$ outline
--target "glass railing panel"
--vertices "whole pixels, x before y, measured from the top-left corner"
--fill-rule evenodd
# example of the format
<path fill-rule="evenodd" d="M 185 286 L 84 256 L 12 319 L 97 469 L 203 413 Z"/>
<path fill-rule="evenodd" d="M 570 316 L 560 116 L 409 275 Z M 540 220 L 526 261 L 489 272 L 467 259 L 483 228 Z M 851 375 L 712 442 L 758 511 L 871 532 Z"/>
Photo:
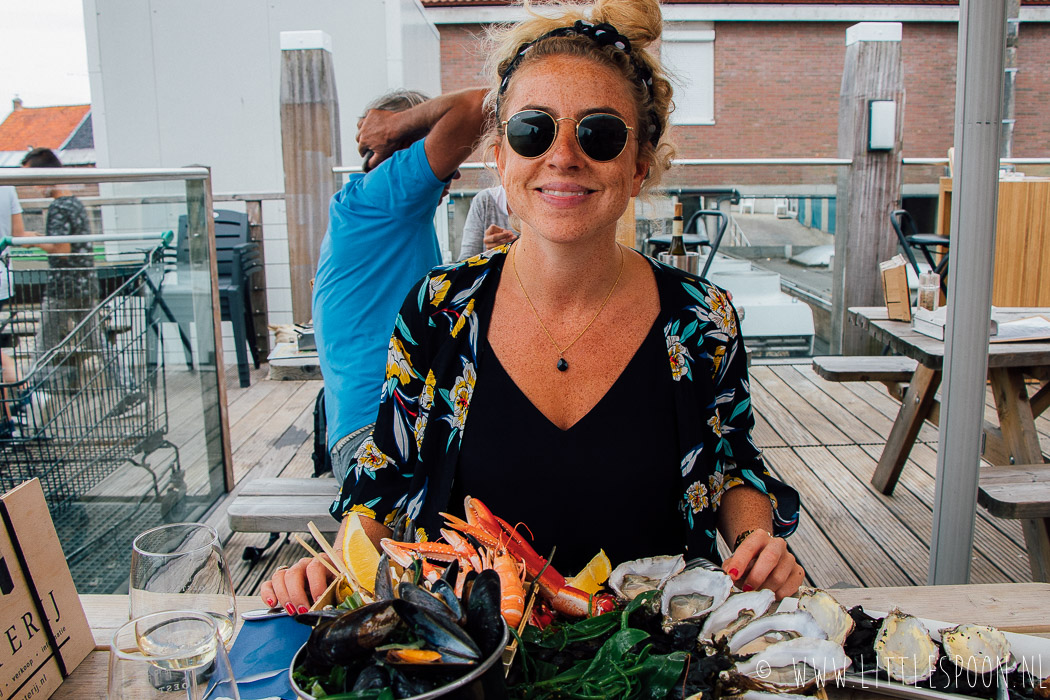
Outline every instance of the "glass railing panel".
<path fill-rule="evenodd" d="M 215 336 L 213 264 L 206 213 L 212 208 L 207 170 L 135 171 L 21 169 L 0 172 L 0 186 L 17 186 L 27 232 L 42 236 L 7 242 L 3 264 L 10 277 L 10 294 L 0 315 L 0 344 L 5 357 L 0 416 L 0 490 L 6 490 L 29 478 L 39 478 L 79 593 L 109 593 L 126 589 L 132 538 L 144 530 L 165 523 L 199 520 L 225 492 L 227 467 Z M 178 255 L 180 231 L 187 240 L 185 260 Z"/>

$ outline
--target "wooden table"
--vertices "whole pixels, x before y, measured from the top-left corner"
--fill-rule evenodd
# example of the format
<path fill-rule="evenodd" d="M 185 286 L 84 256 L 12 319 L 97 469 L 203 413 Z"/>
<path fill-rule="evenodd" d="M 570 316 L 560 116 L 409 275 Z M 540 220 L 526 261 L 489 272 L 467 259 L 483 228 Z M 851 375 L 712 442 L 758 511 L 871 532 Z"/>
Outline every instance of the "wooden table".
<path fill-rule="evenodd" d="M 985 422 L 985 443 L 983 457 L 993 465 L 1018 465 L 1041 464 L 1044 460 L 1034 422 L 1050 405 L 1050 342 L 990 343 L 988 353 L 988 375 L 999 419 L 999 426 Z M 858 307 L 849 309 L 849 322 L 865 329 L 878 340 L 889 345 L 895 351 L 919 362 L 903 397 L 901 406 L 871 482 L 884 494 L 891 495 L 924 420 L 939 423 L 939 403 L 935 397 L 940 384 L 944 358 L 945 343 L 914 331 L 910 323 L 887 320 L 886 307 Z M 1050 580 L 1050 519 L 1022 519 L 1034 579 L 1045 581 Z M 1044 315 L 1050 318 L 1050 307 L 1014 308 L 998 310 L 998 316 L 1005 319 Z M 1026 384 L 1027 377 L 1040 381 L 1040 388 L 1030 396 Z"/>
<path fill-rule="evenodd" d="M 885 611 L 898 607 L 908 613 L 922 617 L 950 622 L 971 622 L 994 626 L 1003 630 L 1050 638 L 1050 620 L 1046 614 L 1050 607 L 1050 584 L 1043 583 L 894 587 L 862 589 L 830 589 L 830 593 L 845 606 L 863 605 L 866 609 Z M 127 596 L 111 595 L 83 595 L 81 599 L 96 639 L 96 649 L 75 670 L 52 697 L 58 700 L 104 698 L 106 690 L 108 655 L 108 645 L 115 630 L 127 620 L 128 603 Z M 259 607 L 259 599 L 252 597 L 237 597 L 238 610 L 246 610 Z M 830 689 L 832 694 L 846 698 L 871 693 Z"/>

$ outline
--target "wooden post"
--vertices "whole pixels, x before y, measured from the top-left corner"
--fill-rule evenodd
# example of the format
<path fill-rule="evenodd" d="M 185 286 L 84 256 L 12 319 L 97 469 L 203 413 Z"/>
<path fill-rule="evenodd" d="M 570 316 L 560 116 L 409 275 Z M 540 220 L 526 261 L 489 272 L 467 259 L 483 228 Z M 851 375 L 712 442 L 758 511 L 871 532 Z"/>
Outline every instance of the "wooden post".
<path fill-rule="evenodd" d="M 327 227 L 329 199 L 339 189 L 339 178 L 331 171 L 341 160 L 338 100 L 334 76 L 330 36 L 320 31 L 281 32 L 281 127 L 293 319 L 297 324 L 311 320 L 311 281 L 315 274 L 321 243 Z"/>
<path fill-rule="evenodd" d="M 266 290 L 265 251 L 261 200 L 246 200 L 246 210 L 249 220 L 249 239 L 258 244 L 260 260 L 263 269 L 251 277 L 252 285 L 249 291 L 253 316 L 257 347 L 264 358 L 269 355 L 268 307 Z"/>
<path fill-rule="evenodd" d="M 890 212 L 900 205 L 902 131 L 904 102 L 899 23 L 859 23 L 847 29 L 846 38 L 847 49 L 840 93 L 838 157 L 852 159 L 852 166 L 840 169 L 837 191 L 837 211 L 832 288 L 832 354 L 877 354 L 877 345 L 865 331 L 847 324 L 847 308 L 854 306 L 876 306 L 884 304 L 878 264 L 896 254 L 897 242 L 890 224 Z M 874 100 L 892 100 L 895 119 L 893 145 L 889 150 L 869 150 L 869 104 Z"/>

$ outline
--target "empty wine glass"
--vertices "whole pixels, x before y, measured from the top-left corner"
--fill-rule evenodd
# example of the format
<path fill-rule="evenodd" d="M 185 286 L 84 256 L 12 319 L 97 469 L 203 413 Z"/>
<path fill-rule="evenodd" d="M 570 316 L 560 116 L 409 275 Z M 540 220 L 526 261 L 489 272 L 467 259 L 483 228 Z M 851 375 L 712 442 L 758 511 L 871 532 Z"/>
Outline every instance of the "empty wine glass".
<path fill-rule="evenodd" d="M 228 649 L 235 633 L 236 603 L 230 574 L 215 530 L 209 526 L 197 523 L 179 523 L 160 526 L 141 533 L 133 542 L 130 583 L 130 617 L 134 619 L 153 613 L 174 610 L 193 610 L 213 616 L 224 644 Z"/>
<path fill-rule="evenodd" d="M 168 611 L 147 615 L 131 620 L 116 631 L 111 642 L 107 689 L 107 700 L 157 700 L 179 698 L 190 700 L 204 700 L 209 697 L 239 700 L 239 695 L 229 659 L 215 617 L 194 611 Z"/>

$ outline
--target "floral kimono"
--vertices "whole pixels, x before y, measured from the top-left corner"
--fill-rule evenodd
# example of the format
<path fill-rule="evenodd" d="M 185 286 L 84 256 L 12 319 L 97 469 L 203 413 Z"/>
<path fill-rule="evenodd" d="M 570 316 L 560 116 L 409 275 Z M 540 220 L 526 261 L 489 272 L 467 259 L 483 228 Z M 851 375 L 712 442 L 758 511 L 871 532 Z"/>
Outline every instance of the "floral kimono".
<path fill-rule="evenodd" d="M 475 308 L 491 308 L 509 248 L 501 247 L 452 265 L 434 268 L 410 295 L 397 318 L 389 346 L 386 376 L 374 434 L 357 451 L 339 496 L 330 510 L 335 518 L 354 510 L 389 524 L 402 511 L 432 533 L 441 522 L 438 512 L 447 510 L 473 391 L 477 381 L 479 320 Z M 659 320 L 667 346 L 667 370 L 673 379 L 679 464 L 664 466 L 681 472 L 681 496 L 678 506 L 687 527 L 688 554 L 718 561 L 715 514 L 725 490 L 746 483 L 770 497 L 776 535 L 789 535 L 797 526 L 799 500 L 796 490 L 771 477 L 750 434 L 753 424 L 745 351 L 734 308 L 723 290 L 679 270 L 651 261 L 658 288 L 661 308 Z"/>

